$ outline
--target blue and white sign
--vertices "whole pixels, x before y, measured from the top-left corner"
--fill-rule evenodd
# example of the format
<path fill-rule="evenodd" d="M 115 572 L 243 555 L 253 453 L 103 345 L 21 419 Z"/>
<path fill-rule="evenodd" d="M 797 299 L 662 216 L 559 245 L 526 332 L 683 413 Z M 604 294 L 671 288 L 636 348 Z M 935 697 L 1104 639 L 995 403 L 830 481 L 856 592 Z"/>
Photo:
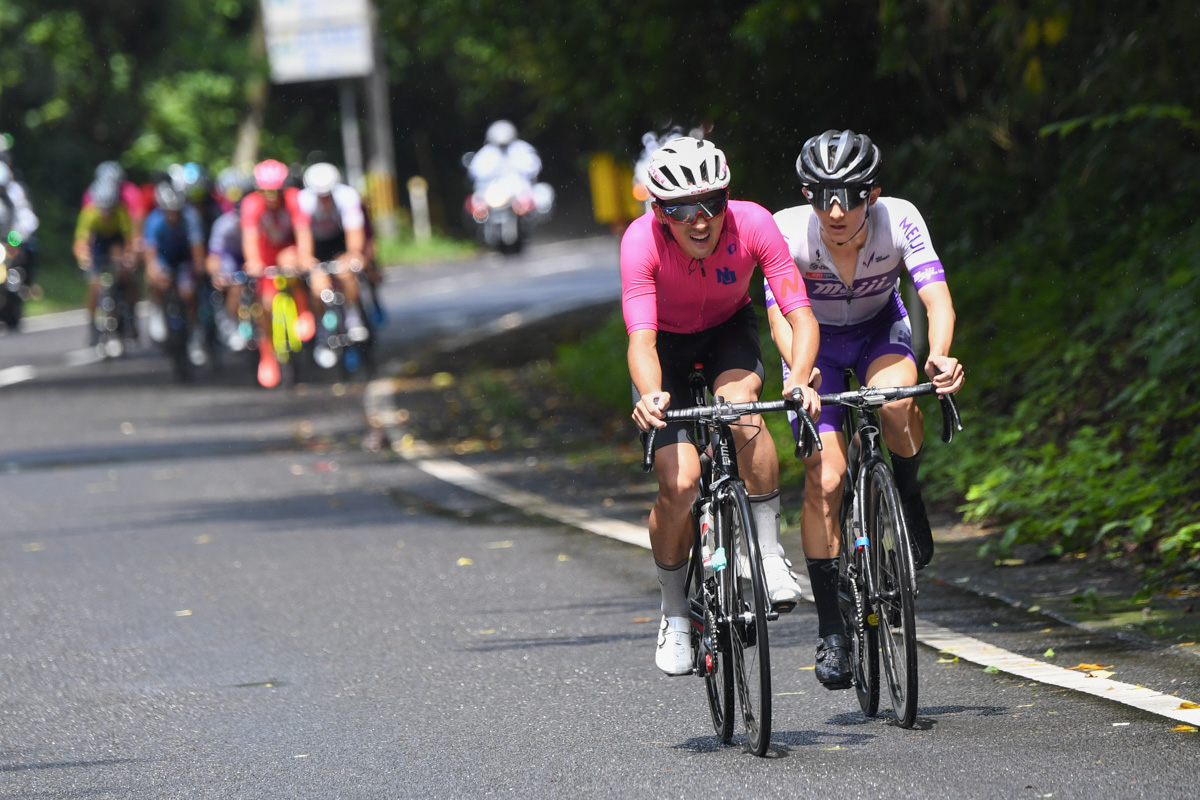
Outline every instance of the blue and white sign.
<path fill-rule="evenodd" d="M 371 9 L 369 0 L 261 0 L 266 43 L 273 82 L 284 83 L 362 77 L 371 73 L 374 66 L 371 26 Z"/>

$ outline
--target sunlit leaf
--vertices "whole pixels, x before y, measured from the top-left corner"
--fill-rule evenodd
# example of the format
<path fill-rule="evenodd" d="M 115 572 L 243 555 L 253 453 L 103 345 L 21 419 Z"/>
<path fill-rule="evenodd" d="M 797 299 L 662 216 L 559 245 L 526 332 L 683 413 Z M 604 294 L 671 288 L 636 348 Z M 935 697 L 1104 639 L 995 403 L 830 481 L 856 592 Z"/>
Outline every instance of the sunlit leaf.
<path fill-rule="evenodd" d="M 1082 663 L 1076 666 L 1065 668 L 1071 670 L 1086 671 L 1111 669 L 1113 665 L 1104 666 L 1097 664 Z"/>
<path fill-rule="evenodd" d="M 1200 708 L 1200 704 L 1195 703 L 1190 701 L 1182 701 L 1178 708 L 1181 710 L 1191 710 Z"/>
<path fill-rule="evenodd" d="M 1198 729 L 1194 726 L 1182 724 L 1171 729 L 1172 732 L 1196 732 Z"/>
<path fill-rule="evenodd" d="M 1048 658 L 1055 658 L 1056 654 L 1053 648 L 1049 648 L 1043 653 L 1043 657 Z"/>
<path fill-rule="evenodd" d="M 473 565 L 473 560 L 467 557 L 462 557 L 457 560 L 457 566 L 468 566 Z"/>

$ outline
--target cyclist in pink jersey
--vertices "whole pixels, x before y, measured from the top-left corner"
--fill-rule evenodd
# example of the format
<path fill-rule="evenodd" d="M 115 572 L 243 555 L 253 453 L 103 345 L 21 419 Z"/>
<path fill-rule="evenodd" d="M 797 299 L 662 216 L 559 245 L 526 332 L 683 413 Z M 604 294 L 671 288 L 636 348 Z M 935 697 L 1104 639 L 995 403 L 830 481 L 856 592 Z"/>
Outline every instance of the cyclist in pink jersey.
<path fill-rule="evenodd" d="M 928 313 L 929 354 L 923 368 L 942 393 L 956 393 L 963 383 L 963 366 L 949 355 L 956 317 L 942 266 L 929 238 L 925 222 L 911 202 L 883 196 L 877 182 L 881 159 L 878 148 L 865 136 L 830 130 L 805 142 L 795 166 L 810 205 L 787 208 L 774 215 L 805 282 L 822 335 L 817 361 L 824 392 L 845 391 L 845 369 L 854 369 L 861 384 L 888 387 L 917 384 L 917 365 L 909 320 L 898 289 L 902 271 L 909 274 Z M 830 690 L 851 686 L 848 641 L 838 605 L 837 589 L 839 544 L 838 521 L 848 449 L 842 430 L 844 407 L 829 408 L 818 423 L 823 448 L 804 461 L 806 476 L 801 534 L 818 617 L 817 679 Z M 923 568 L 933 556 L 932 534 L 916 477 L 923 440 L 923 419 L 916 403 L 911 398 L 881 407 L 880 416 L 908 528 L 913 537 L 915 566 Z M 767 302 L 773 337 L 781 353 L 791 353 L 791 333 L 768 290 Z"/>
<path fill-rule="evenodd" d="M 700 459 L 683 423 L 664 421 L 664 412 L 670 405 L 689 406 L 688 376 L 699 363 L 712 392 L 734 402 L 757 400 L 764 378 L 756 319 L 747 291 L 756 265 L 761 266 L 793 335 L 790 354 L 796 375 L 810 376 L 817 349 L 818 329 L 802 282 L 768 211 L 754 203 L 728 200 L 730 173 L 723 153 L 710 142 L 682 136 L 660 147 L 651 158 L 648 187 L 654 198 L 652 209 L 628 227 L 621 244 L 623 309 L 629 337 L 628 360 L 635 393 L 633 418 L 643 433 L 657 427 L 655 467 L 659 488 L 648 526 L 662 594 L 662 613 L 655 662 L 668 675 L 687 674 L 691 669 L 686 572 L 693 531 L 691 508 L 700 480 Z M 746 482 L 762 550 L 770 600 L 777 611 L 791 610 L 801 593 L 779 543 L 779 476 L 774 442 L 757 415 L 734 427 L 741 473 Z M 784 393 L 800 390 L 805 407 L 814 418 L 820 414 L 819 396 L 804 380 L 787 382 Z"/>

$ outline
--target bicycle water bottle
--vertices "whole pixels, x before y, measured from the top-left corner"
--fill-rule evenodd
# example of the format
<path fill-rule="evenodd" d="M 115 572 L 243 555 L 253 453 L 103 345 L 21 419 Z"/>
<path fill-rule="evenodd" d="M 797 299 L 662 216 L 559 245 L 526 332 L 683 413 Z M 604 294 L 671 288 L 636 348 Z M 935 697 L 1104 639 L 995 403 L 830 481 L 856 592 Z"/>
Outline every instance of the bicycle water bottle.
<path fill-rule="evenodd" d="M 701 506 L 700 529 L 703 565 L 707 569 L 713 569 L 711 562 L 713 549 L 713 526 L 714 522 L 711 501 L 705 500 Z"/>

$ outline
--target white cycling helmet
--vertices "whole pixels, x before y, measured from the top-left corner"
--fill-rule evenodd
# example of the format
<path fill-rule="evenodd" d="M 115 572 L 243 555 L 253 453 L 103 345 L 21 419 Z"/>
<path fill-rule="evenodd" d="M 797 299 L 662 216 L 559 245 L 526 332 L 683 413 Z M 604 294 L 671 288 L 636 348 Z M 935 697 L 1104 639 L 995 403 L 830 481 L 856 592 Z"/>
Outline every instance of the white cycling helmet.
<path fill-rule="evenodd" d="M 154 195 L 156 206 L 163 211 L 179 211 L 183 209 L 186 201 L 185 193 L 174 187 L 170 181 L 162 181 L 155 188 Z"/>
<path fill-rule="evenodd" d="M 336 187 L 341 181 L 340 172 L 336 166 L 327 162 L 318 162 L 307 168 L 303 175 L 304 186 L 318 195 L 331 195 Z"/>
<path fill-rule="evenodd" d="M 517 129 L 509 120 L 498 120 L 490 125 L 486 133 L 486 143 L 498 146 L 507 146 L 517 139 Z"/>
<path fill-rule="evenodd" d="M 686 137 L 679 137 L 669 141 L 652 154 L 648 171 L 648 190 L 660 201 L 681 199 L 727 188 L 730 182 L 730 173 L 724 153 L 709 141 Z"/>

